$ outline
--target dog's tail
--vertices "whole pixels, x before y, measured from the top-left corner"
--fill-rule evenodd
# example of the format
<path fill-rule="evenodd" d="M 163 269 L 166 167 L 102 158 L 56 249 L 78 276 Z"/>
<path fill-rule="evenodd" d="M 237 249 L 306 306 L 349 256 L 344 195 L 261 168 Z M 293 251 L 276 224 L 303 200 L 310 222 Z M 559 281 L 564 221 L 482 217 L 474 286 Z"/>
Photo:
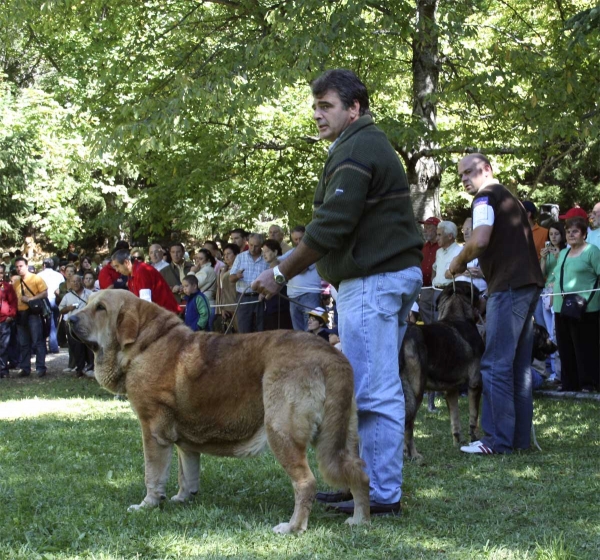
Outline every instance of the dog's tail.
<path fill-rule="evenodd" d="M 344 358 L 327 363 L 325 377 L 326 395 L 324 405 L 323 419 L 315 446 L 319 468 L 325 480 L 335 488 L 350 489 L 355 499 L 355 510 L 365 508 L 368 516 L 369 492 L 369 479 L 364 469 L 365 465 L 358 452 L 358 424 L 354 394 L 354 381 L 352 367 Z"/>

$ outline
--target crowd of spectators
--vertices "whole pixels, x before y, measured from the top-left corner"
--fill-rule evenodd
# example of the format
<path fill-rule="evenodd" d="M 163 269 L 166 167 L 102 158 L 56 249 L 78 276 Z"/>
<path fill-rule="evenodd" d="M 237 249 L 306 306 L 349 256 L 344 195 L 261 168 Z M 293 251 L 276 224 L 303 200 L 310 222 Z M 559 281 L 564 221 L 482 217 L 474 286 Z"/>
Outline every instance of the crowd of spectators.
<path fill-rule="evenodd" d="M 84 307 L 92 293 L 101 289 L 128 289 L 142 299 L 154 302 L 180 315 L 193 330 L 246 333 L 274 329 L 292 329 L 313 332 L 339 347 L 334 287 L 322 281 L 313 265 L 292 279 L 279 295 L 264 301 L 251 288 L 252 283 L 263 271 L 276 266 L 292 254 L 304 235 L 305 228 L 299 225 L 291 230 L 288 245 L 282 227 L 273 224 L 266 235 L 237 228 L 231 231 L 228 240 L 208 240 L 198 248 L 187 247 L 178 242 L 166 247 L 154 242 L 145 250 L 120 240 L 105 260 L 93 255 L 78 256 L 73 246 L 66 259 L 46 258 L 39 273 L 19 254 L 3 253 L 0 265 L 0 378 L 8 377 L 10 368 L 16 368 L 18 377 L 30 376 L 32 351 L 36 357 L 36 375 L 46 375 L 45 353 L 57 353 L 61 345 L 69 348 L 70 361 L 67 370 L 78 376 L 93 375 L 93 354 L 69 334 L 66 323 L 71 315 Z M 587 214 L 582 208 L 572 208 L 556 221 L 542 225 L 537 223 L 537 207 L 530 201 L 522 201 L 530 222 L 545 286 L 536 309 L 535 320 L 546 328 L 560 349 L 543 366 L 542 374 L 550 383 L 561 383 L 563 390 L 591 391 L 599 389 L 600 355 L 600 296 L 597 291 L 600 274 L 600 202 Z M 436 301 L 442 289 L 454 280 L 472 281 L 482 295 L 480 314 L 484 322 L 487 284 L 477 260 L 470 262 L 464 274 L 453 278 L 448 269 L 453 258 L 462 251 L 458 226 L 450 221 L 429 217 L 422 222 L 424 242 L 422 268 L 424 282 L 419 300 L 413 309 L 414 318 L 426 324 L 437 320 Z M 565 293 L 577 292 L 585 302 L 585 311 L 580 319 L 561 314 Z M 50 311 L 49 317 L 31 313 L 29 300 L 47 298 Z M 461 226 L 463 240 L 468 242 L 472 233 L 472 220 L 469 216 Z"/>

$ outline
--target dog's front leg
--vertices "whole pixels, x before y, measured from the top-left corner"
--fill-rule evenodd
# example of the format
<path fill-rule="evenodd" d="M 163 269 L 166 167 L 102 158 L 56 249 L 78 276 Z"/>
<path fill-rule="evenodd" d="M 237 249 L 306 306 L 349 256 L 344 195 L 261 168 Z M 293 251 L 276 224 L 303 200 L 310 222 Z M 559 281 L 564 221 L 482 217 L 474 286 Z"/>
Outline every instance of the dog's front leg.
<path fill-rule="evenodd" d="M 185 450 L 177 446 L 179 470 L 178 468 L 178 475 L 179 491 L 177 495 L 171 497 L 171 501 L 178 502 L 185 502 L 198 493 L 199 487 L 200 463 L 200 453 Z"/>
<path fill-rule="evenodd" d="M 166 498 L 166 484 L 168 479 L 172 454 L 172 443 L 163 439 L 156 434 L 153 434 L 150 429 L 143 427 L 143 436 L 145 467 L 145 481 L 147 494 L 143 500 L 139 505 L 131 505 L 127 511 L 135 511 L 147 507 L 154 507 L 159 505 L 161 501 Z"/>

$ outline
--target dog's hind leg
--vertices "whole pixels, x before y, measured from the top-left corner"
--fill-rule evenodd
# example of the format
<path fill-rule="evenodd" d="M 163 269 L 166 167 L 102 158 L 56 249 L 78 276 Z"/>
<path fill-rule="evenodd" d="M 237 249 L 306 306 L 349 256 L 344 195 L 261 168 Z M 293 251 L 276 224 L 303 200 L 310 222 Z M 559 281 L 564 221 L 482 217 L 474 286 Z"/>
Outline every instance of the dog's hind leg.
<path fill-rule="evenodd" d="M 172 444 L 157 435 L 153 434 L 149 428 L 142 426 L 144 450 L 145 470 L 145 482 L 147 493 L 142 502 L 138 505 L 131 505 L 127 511 L 135 511 L 145 507 L 154 507 L 160 504 L 160 502 L 166 498 L 166 485 L 169 475 L 172 453 Z"/>
<path fill-rule="evenodd" d="M 352 525 L 368 524 L 370 520 L 369 478 L 364 469 L 364 461 L 359 457 L 358 444 L 357 417 L 355 404 L 353 399 L 349 410 L 339 410 L 340 415 L 339 422 L 323 427 L 316 446 L 319 468 L 326 481 L 334 487 L 345 488 L 350 488 L 354 502 L 354 515 L 345 522 Z M 341 403 L 336 403 L 336 408 Z"/>
<path fill-rule="evenodd" d="M 458 402 L 459 394 L 458 390 L 447 390 L 445 396 L 446 401 L 450 417 L 451 426 L 451 430 L 455 444 L 459 444 L 461 441 L 461 430 L 459 410 Z"/>
<path fill-rule="evenodd" d="M 200 453 L 183 450 L 177 445 L 178 459 L 178 477 L 179 491 L 177 495 L 171 497 L 171 501 L 178 502 L 185 502 L 198 493 L 199 486 L 200 464 Z"/>
<path fill-rule="evenodd" d="M 294 512 L 289 522 L 279 524 L 273 528 L 274 532 L 284 534 L 302 532 L 306 530 L 310 513 L 316 492 L 316 480 L 308 464 L 306 452 L 308 445 L 295 440 L 295 434 L 281 433 L 271 425 L 266 425 L 267 437 L 271 450 L 292 480 L 292 485 L 294 490 L 295 502 Z"/>

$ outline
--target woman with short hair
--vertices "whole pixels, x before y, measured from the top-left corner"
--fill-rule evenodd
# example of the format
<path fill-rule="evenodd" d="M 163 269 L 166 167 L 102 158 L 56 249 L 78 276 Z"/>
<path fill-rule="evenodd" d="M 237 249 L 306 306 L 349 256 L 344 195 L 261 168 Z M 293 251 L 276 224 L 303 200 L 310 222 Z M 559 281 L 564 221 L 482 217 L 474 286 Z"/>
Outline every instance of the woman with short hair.
<path fill-rule="evenodd" d="M 293 329 L 291 318 L 289 301 L 287 298 L 287 286 L 284 285 L 279 293 L 270 299 L 265 301 L 264 330 Z M 282 248 L 279 242 L 273 239 L 268 239 L 263 243 L 262 250 L 262 256 L 271 269 L 279 264 L 279 258 L 282 254 Z"/>
<path fill-rule="evenodd" d="M 557 339 L 562 366 L 561 378 L 563 391 L 597 391 L 600 387 L 600 293 L 590 291 L 598 287 L 600 278 L 600 249 L 586 242 L 587 232 L 587 221 L 579 216 L 566 220 L 565 228 L 568 247 L 560 252 L 554 273 L 555 277 L 554 288 L 554 305 Z M 579 296 L 587 302 L 587 306 L 581 318 L 568 317 L 562 303 L 565 299 L 563 293 L 579 292 Z"/>

